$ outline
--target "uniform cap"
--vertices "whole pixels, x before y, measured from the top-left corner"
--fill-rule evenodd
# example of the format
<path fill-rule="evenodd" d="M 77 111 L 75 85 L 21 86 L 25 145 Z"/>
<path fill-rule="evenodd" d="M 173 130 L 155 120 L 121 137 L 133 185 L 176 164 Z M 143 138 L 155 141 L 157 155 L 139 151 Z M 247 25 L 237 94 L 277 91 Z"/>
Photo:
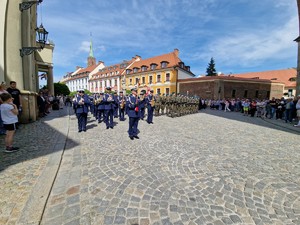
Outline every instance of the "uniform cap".
<path fill-rule="evenodd" d="M 137 88 L 132 88 L 131 91 L 137 91 Z"/>
<path fill-rule="evenodd" d="M 107 90 L 111 90 L 111 87 L 109 86 L 106 87 Z"/>

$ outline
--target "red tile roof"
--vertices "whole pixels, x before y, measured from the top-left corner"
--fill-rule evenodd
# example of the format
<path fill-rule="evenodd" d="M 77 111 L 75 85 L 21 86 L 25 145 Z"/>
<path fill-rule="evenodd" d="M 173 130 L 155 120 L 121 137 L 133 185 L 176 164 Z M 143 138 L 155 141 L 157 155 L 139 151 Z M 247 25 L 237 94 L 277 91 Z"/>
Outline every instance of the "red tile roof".
<path fill-rule="evenodd" d="M 178 82 L 183 82 L 200 81 L 218 80 L 234 80 L 246 82 L 261 82 L 278 83 L 283 83 L 276 80 L 262 79 L 256 79 L 240 77 L 228 76 L 204 76 L 200 77 L 194 78 L 183 79 L 179 79 Z"/>
<path fill-rule="evenodd" d="M 230 76 L 246 78 L 258 79 L 268 79 L 268 80 L 281 82 L 285 84 L 285 87 L 296 87 L 296 79 L 295 81 L 291 81 L 291 78 L 296 78 L 297 76 L 297 70 L 294 68 L 291 68 L 287 69 L 277 70 L 267 71 L 257 72 L 253 72 L 238 74 L 233 74 Z"/>
<path fill-rule="evenodd" d="M 135 59 L 133 57 L 133 59 L 126 61 L 125 59 L 123 62 L 116 64 L 104 67 L 104 68 L 92 75 L 91 79 L 89 80 L 98 80 L 103 77 L 101 76 L 104 75 L 108 73 L 111 74 L 113 73 L 115 75 L 108 75 L 111 76 L 121 76 L 123 71 L 125 70 L 127 66 L 131 64 Z"/>
<path fill-rule="evenodd" d="M 156 70 L 163 69 L 161 66 L 161 62 L 167 62 L 167 66 L 164 68 L 171 68 L 175 66 L 179 66 L 180 62 L 182 62 L 183 63 L 178 56 L 179 51 L 176 48 L 174 51 L 169 53 L 153 57 L 146 59 L 142 59 L 139 61 L 134 62 L 128 69 L 134 70 L 132 69 L 135 68 L 139 68 L 140 70 L 137 72 L 141 72 L 141 67 L 144 66 L 148 67 L 147 68 L 147 71 L 149 71 L 151 67 L 151 64 L 155 64 L 157 65 L 155 69 Z M 131 73 L 133 73 L 132 70 Z"/>

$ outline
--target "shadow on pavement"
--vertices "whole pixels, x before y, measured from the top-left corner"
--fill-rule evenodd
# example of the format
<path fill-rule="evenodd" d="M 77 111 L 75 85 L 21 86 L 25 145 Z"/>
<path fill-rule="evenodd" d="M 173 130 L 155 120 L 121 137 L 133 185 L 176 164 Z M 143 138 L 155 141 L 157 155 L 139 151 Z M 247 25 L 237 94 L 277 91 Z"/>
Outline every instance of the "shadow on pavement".
<path fill-rule="evenodd" d="M 4 141 L 5 135 L 0 136 L 0 172 L 11 166 L 15 164 L 21 163 L 32 159 L 41 157 L 49 155 L 60 151 L 62 152 L 66 148 L 65 144 L 68 137 L 70 115 L 71 111 L 66 108 L 58 111 L 53 111 L 45 117 L 38 120 L 32 123 L 26 124 L 21 124 L 19 129 L 16 132 L 14 138 L 14 146 L 20 147 L 20 151 L 13 153 L 5 153 L 1 150 L 4 150 L 5 143 Z M 79 143 L 69 138 L 68 141 L 68 148 L 72 148 L 80 144 Z"/>
<path fill-rule="evenodd" d="M 282 120 L 268 119 L 264 119 L 259 117 L 243 116 L 243 114 L 239 112 L 225 112 L 221 110 L 213 110 L 207 109 L 205 110 L 201 110 L 200 113 L 205 113 L 211 115 L 220 117 L 228 119 L 256 125 L 282 131 L 291 133 L 296 134 L 300 134 L 300 128 L 298 127 L 293 127 L 293 125 L 288 123 L 284 123 L 286 122 Z"/>

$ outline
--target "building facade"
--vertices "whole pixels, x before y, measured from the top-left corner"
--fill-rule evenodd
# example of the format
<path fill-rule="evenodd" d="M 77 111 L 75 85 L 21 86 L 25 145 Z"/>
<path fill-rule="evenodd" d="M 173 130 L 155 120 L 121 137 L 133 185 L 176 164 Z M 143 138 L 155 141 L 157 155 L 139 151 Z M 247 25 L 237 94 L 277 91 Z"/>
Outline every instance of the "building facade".
<path fill-rule="evenodd" d="M 146 59 L 143 59 L 137 55 L 129 60 L 125 60 L 120 63 L 108 66 L 105 66 L 101 60 L 97 65 L 89 64 L 88 68 L 77 68 L 75 72 L 66 74 L 61 81 L 65 83 L 71 91 L 75 91 L 81 88 L 87 89 L 93 93 L 97 93 L 104 92 L 106 87 L 110 86 L 112 90 L 118 93 L 122 90 L 123 91 L 130 90 L 134 87 L 138 87 L 140 92 L 143 90 L 147 92 L 152 90 L 156 93 L 166 94 L 177 93 L 177 80 L 189 78 L 196 76 L 190 71 L 190 67 L 185 65 L 179 58 L 179 50 L 175 49 L 173 52 Z M 88 62 L 95 60 L 90 52 Z M 92 43 L 91 45 L 91 52 L 92 50 Z"/>
<path fill-rule="evenodd" d="M 124 78 L 125 76 L 125 85 L 126 89 L 130 89 L 134 87 L 138 87 L 140 92 L 143 90 L 147 92 L 151 90 L 155 93 L 166 94 L 177 93 L 177 80 L 191 78 L 195 76 L 190 70 L 190 67 L 185 65 L 179 58 L 179 50 L 175 48 L 173 52 L 161 55 L 146 59 L 141 59 L 131 64 L 125 71 Z"/>
<path fill-rule="evenodd" d="M 247 78 L 259 80 L 262 79 L 278 82 L 284 83 L 284 89 L 282 93 L 283 96 L 289 97 L 296 96 L 297 70 L 296 68 L 288 68 L 290 69 L 273 70 L 267 71 L 253 72 L 237 74 L 232 74 L 231 76 L 243 78 Z"/>
<path fill-rule="evenodd" d="M 269 99 L 273 97 L 277 98 L 281 98 L 283 94 L 285 84 L 281 82 L 262 79 L 255 79 L 243 78 L 228 76 L 206 76 L 197 78 L 180 80 L 178 82 L 178 90 L 181 94 L 193 96 L 195 95 L 205 99 L 224 99 L 238 98 L 265 99 Z"/>
<path fill-rule="evenodd" d="M 126 69 L 136 61 L 138 61 L 141 59 L 138 57 L 134 57 L 130 60 L 125 60 L 122 62 L 118 64 L 113 65 L 102 68 L 93 72 L 89 78 L 90 90 L 93 93 L 97 93 L 104 92 L 106 87 L 111 87 L 112 91 L 119 93 L 122 90 L 126 89 L 125 85 L 124 74 Z"/>
<path fill-rule="evenodd" d="M 23 112 L 21 118 L 21 122 L 26 122 L 35 121 L 37 118 L 37 107 L 35 99 L 35 96 L 39 89 L 39 84 L 40 80 L 39 73 L 47 73 L 47 85 L 50 92 L 52 95 L 54 92 L 53 77 L 53 68 L 52 57 L 54 48 L 54 44 L 50 43 L 46 43 L 45 49 L 38 51 L 33 51 L 32 54 L 20 56 L 20 50 L 30 47 L 40 47 L 36 40 L 37 18 L 37 2 L 33 3 L 28 9 L 23 7 L 29 4 L 33 1 L 6 0 L 1 0 L 0 5 L 0 82 L 4 82 L 8 85 L 10 81 L 17 81 L 17 88 L 20 89 L 23 97 L 22 100 Z"/>

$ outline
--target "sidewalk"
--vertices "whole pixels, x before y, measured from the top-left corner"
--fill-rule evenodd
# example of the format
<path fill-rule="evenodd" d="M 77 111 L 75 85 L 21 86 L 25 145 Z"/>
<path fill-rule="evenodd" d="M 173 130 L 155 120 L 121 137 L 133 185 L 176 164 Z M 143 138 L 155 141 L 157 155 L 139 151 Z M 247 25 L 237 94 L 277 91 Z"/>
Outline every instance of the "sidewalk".
<path fill-rule="evenodd" d="M 0 197 L 0 224 L 38 224 L 42 214 L 55 177 L 58 170 L 62 155 L 68 135 L 69 123 L 69 108 L 64 108 L 63 110 L 53 111 L 45 117 L 33 123 L 21 125 L 16 134 L 14 144 L 20 148 L 19 152 L 7 154 L 0 151 L 0 184 L 1 188 Z M 0 146 L 4 146 L 4 135 L 0 137 Z"/>

